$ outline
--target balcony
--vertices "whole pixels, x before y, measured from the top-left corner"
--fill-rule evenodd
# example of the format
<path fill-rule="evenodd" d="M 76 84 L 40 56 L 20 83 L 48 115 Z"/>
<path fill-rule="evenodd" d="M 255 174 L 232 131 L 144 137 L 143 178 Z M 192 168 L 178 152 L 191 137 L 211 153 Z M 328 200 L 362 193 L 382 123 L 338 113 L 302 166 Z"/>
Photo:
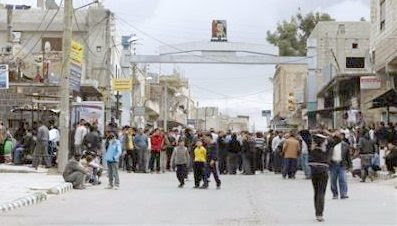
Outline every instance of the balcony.
<path fill-rule="evenodd" d="M 375 66 L 374 68 L 376 72 L 397 72 L 397 52 L 395 48 L 394 48 L 396 40 L 397 34 L 397 28 L 393 27 L 389 29 L 391 30 L 386 30 L 377 36 L 375 38 L 375 50 L 372 54 L 375 61 Z"/>
<path fill-rule="evenodd" d="M 145 109 L 147 114 L 149 118 L 155 118 L 157 119 L 160 115 L 160 107 L 159 102 L 152 100 L 146 100 L 145 103 Z"/>

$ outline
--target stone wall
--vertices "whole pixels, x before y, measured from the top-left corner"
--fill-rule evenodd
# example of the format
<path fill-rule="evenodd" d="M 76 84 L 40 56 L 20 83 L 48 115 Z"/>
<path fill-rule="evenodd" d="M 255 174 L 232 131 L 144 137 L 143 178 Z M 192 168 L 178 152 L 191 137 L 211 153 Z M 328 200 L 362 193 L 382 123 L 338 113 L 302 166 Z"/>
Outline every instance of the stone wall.
<path fill-rule="evenodd" d="M 17 108 L 31 108 L 33 104 L 34 109 L 37 105 L 32 103 L 33 97 L 25 95 L 30 95 L 34 94 L 52 96 L 58 96 L 59 90 L 59 86 L 46 86 L 39 84 L 25 84 L 15 85 L 11 84 L 8 90 L 0 90 L 0 119 L 4 122 L 7 127 L 11 126 L 15 126 L 16 120 L 23 119 L 30 124 L 32 120 L 32 112 L 16 113 L 12 113 L 11 110 Z M 33 113 L 34 121 L 39 119 L 47 121 L 54 116 L 52 114 L 40 112 Z M 39 109 L 57 109 L 57 106 L 53 104 L 39 104 Z M 53 100 L 57 100 L 55 99 L 42 98 L 42 99 Z"/>

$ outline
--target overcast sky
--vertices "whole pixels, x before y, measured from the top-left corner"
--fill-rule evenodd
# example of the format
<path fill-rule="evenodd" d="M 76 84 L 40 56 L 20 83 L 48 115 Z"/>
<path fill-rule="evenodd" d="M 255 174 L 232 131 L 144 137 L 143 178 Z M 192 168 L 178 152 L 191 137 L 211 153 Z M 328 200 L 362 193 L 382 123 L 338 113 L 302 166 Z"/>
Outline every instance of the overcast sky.
<path fill-rule="evenodd" d="M 210 37 L 212 19 L 227 19 L 228 33 L 228 42 L 243 42 L 267 45 L 270 53 L 277 53 L 277 49 L 266 42 L 266 31 L 275 29 L 277 22 L 289 18 L 300 10 L 304 13 L 311 11 L 327 12 L 338 21 L 358 21 L 362 16 L 369 20 L 370 9 L 368 0 L 104 0 L 104 4 L 115 13 L 116 17 L 120 17 L 139 28 L 144 34 L 136 30 L 119 20 L 118 25 L 119 33 L 123 35 L 134 33 L 138 35 L 140 42 L 138 53 L 143 54 L 156 54 L 160 43 L 154 39 L 158 39 L 168 44 L 173 44 L 196 41 L 209 41 Z M 189 78 L 192 89 L 192 96 L 196 98 L 201 106 L 219 106 L 222 112 L 232 115 L 249 115 L 257 129 L 265 129 L 265 121 L 261 116 L 261 109 L 272 109 L 272 86 L 269 79 L 274 73 L 274 66 L 230 65 L 179 65 L 150 65 L 150 69 L 154 72 L 168 73 L 174 66 L 181 70 L 185 76 Z M 26 4 L 35 4 L 36 0 L 0 0 L 1 3 Z M 74 0 L 75 7 L 92 1 L 90 0 Z"/>

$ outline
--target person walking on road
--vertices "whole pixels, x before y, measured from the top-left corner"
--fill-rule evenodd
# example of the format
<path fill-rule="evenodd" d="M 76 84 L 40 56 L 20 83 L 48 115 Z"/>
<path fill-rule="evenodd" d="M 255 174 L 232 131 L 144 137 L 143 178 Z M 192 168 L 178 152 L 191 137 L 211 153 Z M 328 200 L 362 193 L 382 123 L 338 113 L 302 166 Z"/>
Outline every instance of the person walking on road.
<path fill-rule="evenodd" d="M 309 165 L 311 168 L 311 178 L 314 191 L 314 200 L 315 212 L 316 220 L 320 222 L 324 221 L 323 215 L 324 209 L 324 203 L 327 185 L 328 179 L 329 160 L 330 156 L 328 149 L 323 145 L 327 137 L 321 134 L 315 134 L 313 137 L 314 148 L 309 150 Z"/>
<path fill-rule="evenodd" d="M 333 199 L 337 199 L 340 191 L 340 199 L 348 199 L 347 191 L 348 189 L 346 175 L 346 170 L 351 169 L 351 161 L 349 145 L 342 140 L 342 135 L 339 133 L 335 134 L 331 143 L 331 162 L 330 164 L 331 190 L 333 194 Z M 339 182 L 339 193 L 338 191 L 338 181 Z"/>
<path fill-rule="evenodd" d="M 184 145 L 185 145 L 183 141 L 180 141 L 177 147 L 176 146 L 174 150 L 172 153 L 170 163 L 173 170 L 176 166 L 176 175 L 179 182 L 180 183 L 178 187 L 181 188 L 185 185 L 185 180 L 187 172 L 187 168 L 190 161 L 190 156 L 188 150 Z"/>
<path fill-rule="evenodd" d="M 286 139 L 283 145 L 282 152 L 283 157 L 284 157 L 283 171 L 282 175 L 285 179 L 287 175 L 289 179 L 295 179 L 295 175 L 297 168 L 297 159 L 300 154 L 301 149 L 299 141 L 295 138 L 295 134 L 291 133 L 286 136 Z"/>
<path fill-rule="evenodd" d="M 199 188 L 201 180 L 203 180 L 205 175 L 204 176 L 205 165 L 207 157 L 207 151 L 204 147 L 202 142 L 200 141 L 199 140 L 196 144 L 196 148 L 194 150 L 194 164 L 193 168 L 194 174 L 194 178 L 195 184 L 194 188 Z"/>
<path fill-rule="evenodd" d="M 212 174 L 216 183 L 217 190 L 218 189 L 220 189 L 221 185 L 221 181 L 219 178 L 217 166 L 218 158 L 218 149 L 211 134 L 207 134 L 209 135 L 206 137 L 207 149 L 207 163 L 205 169 L 204 185 L 202 187 L 203 189 L 207 189 L 209 185 L 209 179 L 211 175 Z"/>
<path fill-rule="evenodd" d="M 113 133 L 108 134 L 109 144 L 106 151 L 105 158 L 108 168 L 108 173 L 109 185 L 108 183 L 107 189 L 113 189 L 118 190 L 120 185 L 120 182 L 118 172 L 118 164 L 120 156 L 122 152 L 122 148 L 120 142 Z"/>

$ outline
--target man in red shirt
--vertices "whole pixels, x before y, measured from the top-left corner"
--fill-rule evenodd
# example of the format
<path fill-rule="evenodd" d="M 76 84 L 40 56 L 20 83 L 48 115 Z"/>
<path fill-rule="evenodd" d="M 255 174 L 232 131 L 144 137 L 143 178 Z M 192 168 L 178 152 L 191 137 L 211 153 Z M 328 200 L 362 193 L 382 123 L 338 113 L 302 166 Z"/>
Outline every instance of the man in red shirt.
<path fill-rule="evenodd" d="M 149 163 L 149 167 L 151 172 L 154 172 L 154 164 L 156 161 L 156 171 L 159 172 L 160 172 L 160 153 L 163 148 L 164 144 L 164 137 L 159 130 L 160 129 L 155 129 L 151 137 L 151 155 Z"/>

